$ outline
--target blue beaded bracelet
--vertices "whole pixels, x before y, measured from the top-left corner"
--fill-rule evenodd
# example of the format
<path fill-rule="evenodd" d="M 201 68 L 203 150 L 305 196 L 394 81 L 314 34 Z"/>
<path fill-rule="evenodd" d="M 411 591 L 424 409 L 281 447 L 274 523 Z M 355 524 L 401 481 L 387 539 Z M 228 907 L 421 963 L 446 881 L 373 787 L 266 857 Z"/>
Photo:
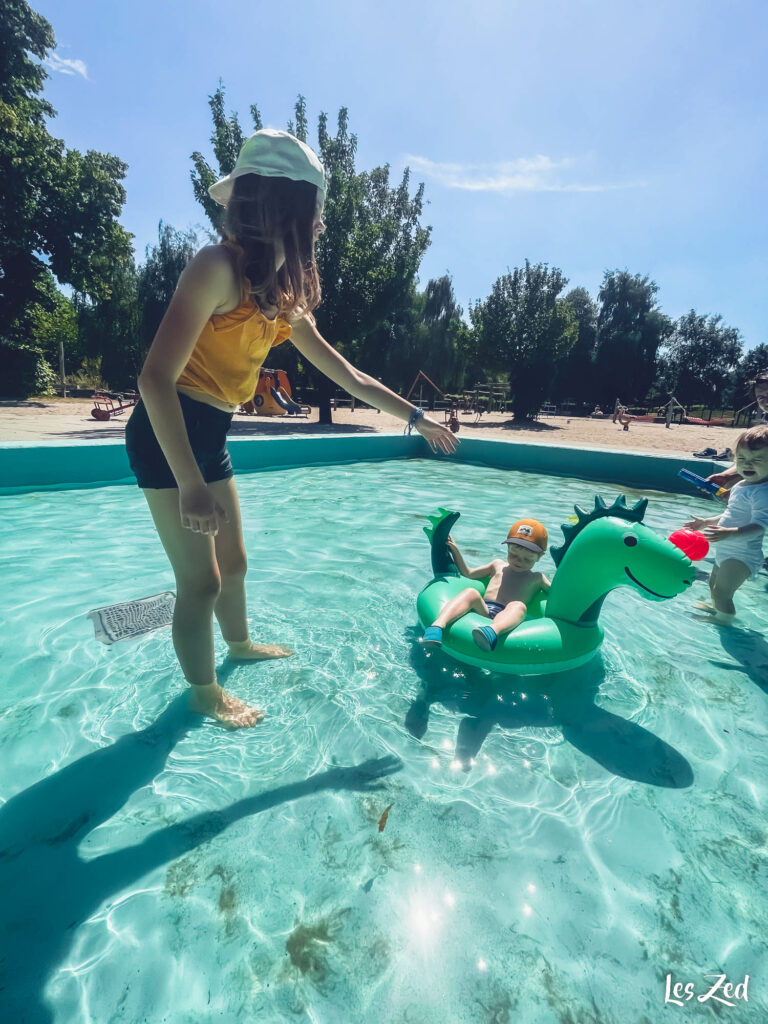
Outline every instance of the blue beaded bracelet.
<path fill-rule="evenodd" d="M 424 415 L 424 410 L 420 408 L 415 408 L 410 417 L 404 432 L 410 435 L 414 427 L 420 418 L 421 419 Z"/>

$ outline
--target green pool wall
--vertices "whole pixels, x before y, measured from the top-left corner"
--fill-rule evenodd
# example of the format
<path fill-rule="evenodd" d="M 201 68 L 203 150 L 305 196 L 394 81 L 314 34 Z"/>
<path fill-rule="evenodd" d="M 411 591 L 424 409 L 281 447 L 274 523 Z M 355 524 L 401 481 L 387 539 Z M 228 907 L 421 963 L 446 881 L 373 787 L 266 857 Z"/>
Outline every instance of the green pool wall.
<path fill-rule="evenodd" d="M 707 460 L 630 451 L 558 446 L 545 443 L 463 438 L 454 456 L 434 455 L 422 437 L 397 434 L 354 435 L 319 435 L 281 437 L 229 438 L 228 445 L 236 473 L 297 467 L 399 459 L 432 458 L 448 459 L 458 465 L 464 462 L 499 468 L 612 483 L 636 489 L 648 489 L 678 493 L 698 493 L 676 475 L 684 467 L 704 477 L 723 468 L 724 464 Z M 118 484 L 135 485 L 122 440 L 97 441 L 21 442 L 0 442 L 0 494 L 22 493 L 47 489 L 76 489 Z"/>

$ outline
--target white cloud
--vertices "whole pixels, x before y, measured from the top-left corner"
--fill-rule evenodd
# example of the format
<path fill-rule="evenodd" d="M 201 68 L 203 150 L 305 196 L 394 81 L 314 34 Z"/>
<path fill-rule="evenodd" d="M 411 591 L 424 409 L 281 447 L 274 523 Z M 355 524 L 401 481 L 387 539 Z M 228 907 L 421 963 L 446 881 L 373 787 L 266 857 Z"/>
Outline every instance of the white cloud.
<path fill-rule="evenodd" d="M 73 75 L 78 74 L 87 80 L 88 78 L 86 65 L 83 61 L 76 59 L 72 60 L 61 57 L 54 53 L 46 57 L 44 63 L 51 71 L 61 73 L 67 75 Z"/>
<path fill-rule="evenodd" d="M 404 159 L 416 174 L 432 178 L 449 188 L 476 191 L 508 193 L 523 191 L 582 192 L 596 192 L 619 189 L 643 187 L 644 182 L 633 182 L 609 184 L 582 184 L 567 180 L 568 176 L 565 172 L 578 162 L 572 158 L 557 160 L 541 155 L 529 158 L 523 157 L 510 161 L 493 164 L 468 164 L 438 163 L 423 157 L 409 154 Z"/>

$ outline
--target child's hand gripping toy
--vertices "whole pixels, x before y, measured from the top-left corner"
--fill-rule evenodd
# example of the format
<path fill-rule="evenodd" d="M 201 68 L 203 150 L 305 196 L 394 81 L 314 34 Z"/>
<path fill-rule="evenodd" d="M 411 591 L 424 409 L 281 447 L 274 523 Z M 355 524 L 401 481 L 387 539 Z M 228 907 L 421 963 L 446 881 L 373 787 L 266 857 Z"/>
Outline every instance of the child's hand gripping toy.
<path fill-rule="evenodd" d="M 684 468 L 678 471 L 678 476 L 697 487 L 720 498 L 724 494 L 726 494 L 728 489 L 710 481 Z"/>

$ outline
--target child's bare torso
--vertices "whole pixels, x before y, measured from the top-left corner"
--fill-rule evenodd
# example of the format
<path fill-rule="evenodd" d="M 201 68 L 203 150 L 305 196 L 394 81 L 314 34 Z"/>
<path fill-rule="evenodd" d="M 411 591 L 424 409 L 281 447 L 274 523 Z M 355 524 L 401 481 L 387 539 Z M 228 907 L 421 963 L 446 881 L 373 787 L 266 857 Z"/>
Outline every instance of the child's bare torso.
<path fill-rule="evenodd" d="M 526 571 L 522 572 L 513 570 L 507 563 L 501 560 L 496 560 L 492 563 L 494 572 L 489 582 L 484 596 L 486 600 L 506 605 L 514 601 L 519 601 L 528 605 L 542 587 L 542 572 Z"/>

